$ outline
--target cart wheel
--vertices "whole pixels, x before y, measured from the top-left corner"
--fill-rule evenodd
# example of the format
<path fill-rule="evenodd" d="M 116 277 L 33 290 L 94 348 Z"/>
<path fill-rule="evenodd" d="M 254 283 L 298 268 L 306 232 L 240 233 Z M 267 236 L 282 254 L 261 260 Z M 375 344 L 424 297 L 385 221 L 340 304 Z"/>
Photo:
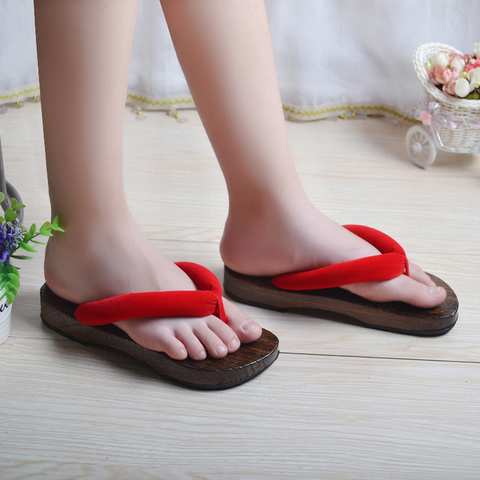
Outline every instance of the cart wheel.
<path fill-rule="evenodd" d="M 414 163 L 419 167 L 424 168 L 432 164 L 436 158 L 437 150 L 432 138 L 423 127 L 417 125 L 410 128 L 407 133 L 406 138 L 406 145 L 407 151 Z"/>

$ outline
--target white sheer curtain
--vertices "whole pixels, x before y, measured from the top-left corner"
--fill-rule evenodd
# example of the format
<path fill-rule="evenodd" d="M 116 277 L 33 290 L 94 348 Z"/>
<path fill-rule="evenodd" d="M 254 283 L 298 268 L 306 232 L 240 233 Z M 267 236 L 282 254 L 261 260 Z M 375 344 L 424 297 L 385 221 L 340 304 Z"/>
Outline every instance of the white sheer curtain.
<path fill-rule="evenodd" d="M 414 51 L 421 43 L 436 42 L 449 44 L 466 53 L 471 51 L 474 43 L 480 40 L 480 0 L 326 0 L 266 0 L 270 26 L 275 53 L 282 99 L 287 117 L 308 120 L 354 112 L 384 113 L 399 118 L 412 117 L 422 94 L 411 60 Z M 128 102 L 138 104 L 143 108 L 161 109 L 194 107 L 187 86 L 174 52 L 158 0 L 140 0 L 136 34 L 130 74 Z M 13 102 L 39 95 L 34 33 L 33 0 L 0 0 L 0 104 Z"/>

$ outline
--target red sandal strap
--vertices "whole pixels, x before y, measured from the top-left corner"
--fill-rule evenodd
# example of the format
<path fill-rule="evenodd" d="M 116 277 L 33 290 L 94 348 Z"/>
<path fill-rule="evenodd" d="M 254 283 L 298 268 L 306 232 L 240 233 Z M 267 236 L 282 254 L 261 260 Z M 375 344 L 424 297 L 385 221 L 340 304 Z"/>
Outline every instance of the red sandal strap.
<path fill-rule="evenodd" d="M 355 225 L 344 225 L 345 228 L 368 242 L 378 249 L 382 254 L 341 263 L 304 272 L 287 274 L 277 276 L 271 281 L 275 287 L 288 290 L 309 290 L 331 288 L 352 284 L 370 282 L 390 280 L 404 274 L 409 275 L 409 266 L 407 257 L 402 247 L 392 238 L 380 231 L 367 226 Z"/>
<path fill-rule="evenodd" d="M 186 262 L 180 262 L 176 264 L 192 279 L 198 290 L 190 291 L 148 292 L 126 294 L 98 301 L 85 303 L 78 306 L 75 312 L 75 318 L 80 322 L 88 325 L 97 326 L 104 325 L 132 318 L 183 316 L 194 317 L 202 317 L 210 315 L 215 315 L 226 323 L 227 321 L 222 298 L 222 288 L 217 278 L 207 269 L 197 264 Z"/>

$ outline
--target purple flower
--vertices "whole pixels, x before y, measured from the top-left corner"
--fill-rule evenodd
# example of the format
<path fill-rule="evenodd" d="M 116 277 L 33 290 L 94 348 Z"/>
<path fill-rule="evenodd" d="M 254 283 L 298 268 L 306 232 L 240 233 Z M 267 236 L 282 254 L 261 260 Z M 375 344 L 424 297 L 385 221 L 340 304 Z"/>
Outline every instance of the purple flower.
<path fill-rule="evenodd" d="M 6 263 L 10 259 L 10 255 L 18 248 L 18 244 L 23 240 L 25 233 L 23 228 L 11 225 L 0 225 L 0 262 Z"/>
<path fill-rule="evenodd" d="M 7 250 L 2 250 L 4 246 L 2 244 L 0 247 L 0 262 L 4 263 L 8 261 L 10 257 L 10 252 Z"/>

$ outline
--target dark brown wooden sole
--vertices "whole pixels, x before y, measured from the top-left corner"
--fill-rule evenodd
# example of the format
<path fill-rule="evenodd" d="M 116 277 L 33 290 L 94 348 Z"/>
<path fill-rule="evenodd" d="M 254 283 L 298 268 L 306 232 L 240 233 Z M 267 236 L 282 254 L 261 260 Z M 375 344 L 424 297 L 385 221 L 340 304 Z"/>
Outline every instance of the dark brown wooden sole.
<path fill-rule="evenodd" d="M 149 350 L 137 344 L 120 329 L 113 325 L 102 327 L 95 327 L 82 324 L 73 317 L 77 305 L 61 298 L 54 294 L 46 284 L 41 289 L 41 317 L 45 325 L 54 331 L 70 339 L 86 345 L 100 345 L 118 350 L 135 358 L 147 364 L 163 377 L 174 382 L 186 387 L 205 390 L 220 390 L 240 385 L 256 377 L 272 364 L 278 356 L 278 337 L 264 329 L 260 339 L 252 343 L 242 345 L 238 351 L 228 355 L 222 359 L 208 358 L 202 361 L 196 361 L 189 359 L 179 361 L 172 359 L 165 354 Z"/>
<path fill-rule="evenodd" d="M 297 292 L 278 289 L 271 284 L 271 277 L 255 277 L 239 274 L 225 266 L 224 279 L 224 291 L 232 298 L 240 302 L 263 308 L 281 311 L 305 310 L 319 312 L 328 312 L 345 316 L 356 320 L 369 327 L 399 333 L 421 336 L 438 336 L 447 333 L 456 323 L 458 316 L 458 300 L 454 292 L 447 284 L 437 277 L 430 275 L 436 284 L 445 288 L 447 292 L 447 298 L 443 304 L 433 309 L 422 309 L 400 302 L 377 303 L 366 300 L 341 288 Z"/>

